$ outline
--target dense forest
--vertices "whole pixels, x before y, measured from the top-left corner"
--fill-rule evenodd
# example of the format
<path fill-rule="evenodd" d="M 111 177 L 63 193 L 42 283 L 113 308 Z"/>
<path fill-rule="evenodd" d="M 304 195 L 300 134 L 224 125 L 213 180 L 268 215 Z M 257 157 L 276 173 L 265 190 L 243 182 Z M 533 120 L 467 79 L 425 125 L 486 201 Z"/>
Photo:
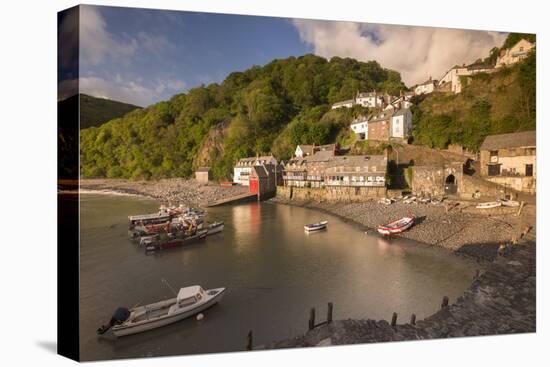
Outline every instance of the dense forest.
<path fill-rule="evenodd" d="M 198 165 L 210 165 L 217 180 L 228 177 L 236 160 L 245 156 L 274 153 L 279 159 L 289 158 L 296 144 L 326 144 L 345 137 L 349 122 L 354 114 L 368 113 L 360 107 L 341 111 L 330 110 L 330 105 L 336 101 L 352 98 L 357 91 L 384 91 L 396 95 L 405 87 L 398 72 L 382 68 L 376 61 L 361 62 L 348 58 L 335 57 L 329 60 L 313 55 L 275 60 L 263 67 L 255 66 L 245 71 L 232 73 L 221 83 L 191 89 L 187 93 L 175 95 L 169 100 L 136 110 L 102 125 L 82 130 L 81 138 L 81 175 L 86 176 L 97 176 L 133 178 L 190 177 Z"/>

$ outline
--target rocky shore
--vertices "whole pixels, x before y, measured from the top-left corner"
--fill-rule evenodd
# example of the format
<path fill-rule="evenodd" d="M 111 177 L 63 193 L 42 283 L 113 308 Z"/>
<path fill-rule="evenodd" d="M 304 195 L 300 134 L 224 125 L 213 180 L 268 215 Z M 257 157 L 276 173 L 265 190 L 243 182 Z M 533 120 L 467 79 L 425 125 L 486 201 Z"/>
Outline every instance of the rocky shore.
<path fill-rule="evenodd" d="M 379 224 L 387 223 L 407 215 L 415 215 L 417 219 L 415 225 L 407 231 L 396 236 L 409 239 L 428 244 L 442 247 L 459 253 L 490 260 L 494 259 L 499 245 L 511 239 L 523 231 L 526 226 L 534 227 L 534 205 L 526 205 L 522 211 L 522 215 L 518 216 L 518 208 L 499 208 L 483 210 L 475 209 L 475 202 L 448 201 L 437 205 L 429 204 L 406 204 L 401 201 L 388 205 L 381 204 L 374 200 L 361 203 L 343 203 L 289 200 L 284 198 L 276 197 L 272 201 L 278 203 L 305 207 L 319 210 L 358 224 L 366 231 L 377 235 L 376 228 Z"/>
<path fill-rule="evenodd" d="M 223 187 L 217 184 L 202 184 L 193 179 L 172 178 L 153 181 L 134 181 L 119 179 L 81 179 L 80 184 L 80 189 L 86 191 L 113 192 L 137 195 L 152 198 L 163 203 L 182 204 L 190 206 L 205 206 L 210 202 L 241 194 L 248 192 L 248 187 L 236 186 Z"/>
<path fill-rule="evenodd" d="M 442 307 L 437 313 L 423 320 L 411 324 L 411 315 L 399 315 L 395 326 L 385 320 L 341 320 L 319 326 L 296 338 L 270 344 L 267 348 L 287 348 L 352 344 L 393 341 L 435 339 L 440 338 L 489 335 L 536 332 L 536 248 L 533 235 L 528 235 L 526 239 L 522 239 L 519 244 L 510 247 L 486 268 L 485 272 L 474 279 L 472 284 L 454 304 Z M 390 313 L 388 320 L 393 317 Z"/>

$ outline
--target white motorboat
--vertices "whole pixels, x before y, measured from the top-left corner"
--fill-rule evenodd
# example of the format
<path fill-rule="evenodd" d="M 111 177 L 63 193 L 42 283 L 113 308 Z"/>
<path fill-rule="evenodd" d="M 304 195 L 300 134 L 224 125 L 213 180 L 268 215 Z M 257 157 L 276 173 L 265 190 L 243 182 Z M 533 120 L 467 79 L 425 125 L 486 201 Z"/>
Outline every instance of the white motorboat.
<path fill-rule="evenodd" d="M 408 229 L 413 225 L 415 220 L 415 216 L 411 215 L 411 216 L 404 217 L 400 219 L 390 223 L 383 225 L 379 225 L 377 229 L 380 234 L 387 235 L 400 233 Z"/>
<path fill-rule="evenodd" d="M 328 223 L 328 221 L 321 221 L 321 222 L 310 224 L 305 225 L 304 228 L 306 232 L 318 231 L 319 230 L 325 229 Z"/>
<path fill-rule="evenodd" d="M 487 209 L 499 207 L 503 204 L 500 202 L 496 201 L 494 202 L 488 202 L 480 203 L 477 205 L 476 206 L 477 209 Z"/>
<path fill-rule="evenodd" d="M 117 309 L 109 324 L 101 327 L 97 330 L 98 334 L 103 334 L 112 328 L 113 334 L 118 337 L 134 334 L 150 330 L 171 324 L 194 315 L 210 307 L 219 302 L 223 298 L 226 288 L 219 288 L 204 290 L 200 285 L 195 285 L 189 287 L 181 288 L 178 293 L 176 298 L 167 299 L 154 303 L 129 309 L 121 307 Z"/>

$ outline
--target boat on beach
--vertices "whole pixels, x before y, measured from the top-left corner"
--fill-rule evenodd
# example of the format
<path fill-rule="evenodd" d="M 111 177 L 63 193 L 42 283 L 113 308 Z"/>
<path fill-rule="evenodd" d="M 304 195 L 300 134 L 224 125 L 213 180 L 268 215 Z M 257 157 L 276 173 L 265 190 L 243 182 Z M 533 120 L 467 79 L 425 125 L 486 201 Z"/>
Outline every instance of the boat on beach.
<path fill-rule="evenodd" d="M 502 206 L 511 207 L 518 207 L 520 206 L 520 202 L 518 201 L 507 199 L 503 198 L 505 199 L 499 199 L 499 203 L 500 202 Z"/>
<path fill-rule="evenodd" d="M 174 323 L 194 315 L 212 306 L 221 301 L 226 290 L 224 287 L 206 290 L 198 285 L 180 288 L 176 297 L 141 306 L 137 306 L 130 309 L 122 307 L 119 307 L 115 312 L 109 323 L 100 327 L 96 332 L 101 335 L 112 329 L 113 334 L 118 337 L 139 333 Z"/>
<path fill-rule="evenodd" d="M 395 201 L 395 200 L 388 198 L 383 198 L 379 199 L 378 203 L 380 204 L 387 205 L 385 206 L 390 205 Z"/>
<path fill-rule="evenodd" d="M 395 221 L 389 223 L 384 225 L 379 225 L 377 229 L 380 234 L 385 235 L 395 234 L 400 233 L 408 229 L 414 224 L 415 216 L 407 216 Z"/>
<path fill-rule="evenodd" d="M 488 202 L 480 203 L 477 205 L 476 206 L 477 209 L 487 209 L 494 208 L 502 206 L 502 203 L 498 201 L 493 201 L 495 202 Z"/>
<path fill-rule="evenodd" d="M 318 231 L 326 228 L 328 221 L 324 220 L 326 221 L 321 221 L 316 223 L 310 224 L 306 224 L 304 227 L 305 231 L 308 232 Z"/>

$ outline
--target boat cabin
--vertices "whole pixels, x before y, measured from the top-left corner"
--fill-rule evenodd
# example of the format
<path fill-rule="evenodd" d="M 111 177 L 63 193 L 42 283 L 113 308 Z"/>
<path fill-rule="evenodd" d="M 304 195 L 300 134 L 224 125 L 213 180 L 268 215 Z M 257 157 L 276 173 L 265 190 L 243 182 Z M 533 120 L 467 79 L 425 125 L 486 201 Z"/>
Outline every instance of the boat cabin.
<path fill-rule="evenodd" d="M 179 307 L 185 307 L 189 305 L 193 304 L 203 299 L 205 295 L 204 290 L 199 286 L 191 286 L 189 287 L 181 288 L 177 296 L 177 303 Z"/>

